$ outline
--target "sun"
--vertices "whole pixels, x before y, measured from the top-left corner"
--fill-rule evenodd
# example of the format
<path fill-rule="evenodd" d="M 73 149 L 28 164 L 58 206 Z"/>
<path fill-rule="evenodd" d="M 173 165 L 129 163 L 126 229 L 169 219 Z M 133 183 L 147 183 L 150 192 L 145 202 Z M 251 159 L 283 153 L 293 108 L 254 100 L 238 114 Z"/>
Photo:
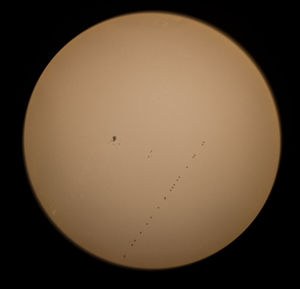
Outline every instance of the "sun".
<path fill-rule="evenodd" d="M 274 98 L 265 77 L 249 55 L 234 41 L 219 30 L 197 19 L 177 14 L 158 12 L 144 12 L 122 15 L 97 24 L 77 36 L 58 52 L 42 73 L 30 98 L 24 125 L 24 154 L 27 172 L 35 195 L 45 213 L 62 234 L 87 253 L 117 265 L 142 269 L 162 269 L 183 266 L 203 259 L 221 250 L 243 233 L 256 217 L 266 202 L 276 177 L 280 157 L 281 141 L 279 118 Z"/>

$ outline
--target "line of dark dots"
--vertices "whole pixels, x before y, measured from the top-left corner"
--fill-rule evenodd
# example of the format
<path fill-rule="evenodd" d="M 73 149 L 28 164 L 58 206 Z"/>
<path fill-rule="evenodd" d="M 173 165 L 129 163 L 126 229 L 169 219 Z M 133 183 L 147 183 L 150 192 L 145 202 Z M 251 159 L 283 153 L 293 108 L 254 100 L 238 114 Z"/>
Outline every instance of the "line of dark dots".
<path fill-rule="evenodd" d="M 134 239 L 133 242 L 135 242 L 130 244 L 131 248 L 132 247 L 135 245 L 133 244 L 138 240 Z M 171 187 L 170 191 L 172 191 L 173 187 L 175 187 L 176 184 L 174 183 Z M 148 226 L 149 226 L 149 222 L 146 222 L 145 225 Z M 182 176 L 178 176 L 178 178 L 176 180 L 178 179 L 178 181 L 181 177 Z M 157 206 L 156 209 L 160 209 L 160 206 Z M 164 200 L 168 199 L 166 198 L 168 197 L 164 196 Z M 123 258 L 126 258 L 126 254 L 125 255 L 124 253 Z M 140 231 L 139 234 L 142 235 L 142 231 Z M 153 217 L 151 216 L 148 218 L 152 219 Z"/>
<path fill-rule="evenodd" d="M 138 240 L 136 239 L 134 239 L 132 244 L 131 242 L 130 245 L 132 247 L 133 247 L 135 242 Z M 147 226 L 151 224 L 148 222 L 145 223 L 146 227 Z M 140 230 L 139 235 L 142 235 L 142 231 L 141 232 Z M 148 218 L 152 219 L 154 217 L 151 216 Z M 124 254 L 123 257 L 124 259 L 126 256 L 126 254 Z"/>
<path fill-rule="evenodd" d="M 169 190 L 170 192 L 175 188 L 176 184 L 174 183 Z M 180 175 L 176 178 L 176 182 L 178 182 L 180 180 L 181 176 Z M 133 247 L 135 242 L 136 242 L 136 239 L 133 240 L 134 243 L 130 243 L 131 247 Z M 150 158 L 150 154 L 152 153 L 152 149 L 147 157 Z M 194 158 L 198 155 L 194 154 L 193 154 L 192 158 Z M 160 206 L 156 206 L 156 209 L 160 209 Z M 146 222 L 145 225 L 148 226 L 149 224 L 149 222 Z M 190 168 L 188 167 L 190 166 L 186 165 L 185 169 Z M 167 198 L 165 195 L 163 199 L 166 200 Z M 123 258 L 126 258 L 126 254 L 125 255 L 124 253 Z M 205 141 L 204 142 L 203 141 L 201 145 L 204 145 Z M 140 231 L 139 234 L 142 235 L 142 231 Z M 148 218 L 152 219 L 153 217 L 151 216 Z"/>
<path fill-rule="evenodd" d="M 171 187 L 171 189 L 169 191 L 171 192 L 174 188 L 176 184 L 174 183 Z M 176 180 L 176 181 L 180 181 L 179 180 L 181 177 L 182 176 L 178 176 Z M 146 222 L 145 225 L 148 226 L 149 226 L 149 222 Z M 165 196 L 162 198 L 165 200 L 168 198 Z M 157 206 L 156 209 L 160 209 L 160 206 Z M 132 242 L 131 244 L 132 248 L 134 245 Z M 141 235 L 142 233 L 140 230 L 139 234 Z M 151 216 L 148 218 L 152 219 L 152 216 Z M 136 239 L 133 241 L 136 242 Z"/>
<path fill-rule="evenodd" d="M 130 243 L 130 246 L 133 247 L 134 245 L 135 242 L 136 244 L 137 240 L 138 239 L 134 239 L 133 242 Z M 128 256 L 125 254 L 124 253 L 123 258 L 126 258 Z M 139 235 L 142 235 L 143 232 L 141 231 L 139 231 Z M 148 226 L 150 224 L 147 222 L 144 224 Z M 150 219 L 152 219 L 152 216 L 150 216 Z"/>

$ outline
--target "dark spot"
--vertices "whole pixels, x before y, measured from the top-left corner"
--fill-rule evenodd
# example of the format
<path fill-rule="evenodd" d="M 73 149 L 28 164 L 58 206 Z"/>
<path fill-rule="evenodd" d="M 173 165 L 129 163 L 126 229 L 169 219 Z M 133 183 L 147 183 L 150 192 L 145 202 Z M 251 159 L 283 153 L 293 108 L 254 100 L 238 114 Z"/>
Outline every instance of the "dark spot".
<path fill-rule="evenodd" d="M 188 168 L 188 166 L 185 167 Z"/>
<path fill-rule="evenodd" d="M 136 242 L 136 239 L 134 239 L 134 242 Z"/>
<path fill-rule="evenodd" d="M 146 221 L 145 225 L 149 225 L 148 221 L 147 223 Z"/>
<path fill-rule="evenodd" d="M 164 200 L 166 200 L 166 197 L 164 197 Z"/>
<path fill-rule="evenodd" d="M 126 254 L 125 255 L 124 253 L 123 258 L 126 258 Z"/>
<path fill-rule="evenodd" d="M 115 142 L 117 138 L 117 136 L 113 136 L 112 139 L 113 142 Z"/>
<path fill-rule="evenodd" d="M 150 219 L 152 219 L 152 216 L 150 216 Z"/>
<path fill-rule="evenodd" d="M 159 205 L 158 207 L 157 205 L 157 209 L 160 209 Z"/>
<path fill-rule="evenodd" d="M 133 246 L 133 243 L 130 245 Z"/>
<path fill-rule="evenodd" d="M 139 234 L 142 234 L 142 232 L 139 232 Z"/>

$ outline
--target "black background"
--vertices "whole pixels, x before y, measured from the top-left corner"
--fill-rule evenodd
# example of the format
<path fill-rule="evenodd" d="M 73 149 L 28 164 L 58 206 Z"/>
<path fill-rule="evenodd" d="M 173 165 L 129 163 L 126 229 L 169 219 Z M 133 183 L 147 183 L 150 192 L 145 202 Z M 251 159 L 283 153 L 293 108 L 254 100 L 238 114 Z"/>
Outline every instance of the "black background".
<path fill-rule="evenodd" d="M 9 270 L 19 279 L 33 281 L 38 276 L 43 276 L 44 280 L 60 280 L 59 278 L 74 280 L 81 279 L 98 280 L 99 284 L 107 277 L 111 282 L 124 280 L 129 277 L 141 287 L 157 277 L 169 280 L 180 277 L 186 281 L 196 279 L 199 286 L 205 280 L 230 283 L 242 280 L 241 287 L 250 282 L 263 280 L 274 284 L 280 281 L 287 282 L 293 279 L 293 253 L 291 246 L 293 235 L 290 225 L 290 202 L 293 192 L 289 180 L 293 177 L 289 169 L 291 163 L 289 156 L 293 156 L 292 137 L 294 130 L 294 116 L 293 109 L 295 101 L 292 90 L 292 74 L 295 58 L 293 50 L 297 33 L 295 7 L 277 4 L 267 5 L 244 2 L 238 6 L 221 6 L 215 3 L 210 5 L 179 3 L 154 5 L 150 4 L 107 3 L 99 1 L 92 4 L 85 2 L 62 7 L 61 3 L 40 2 L 38 6 L 30 6 L 26 3 L 7 9 L 6 29 L 12 36 L 10 40 L 11 66 L 14 72 L 12 76 L 15 83 L 11 88 L 14 102 L 14 118 L 13 122 L 15 134 L 14 143 L 15 171 L 14 175 L 13 194 L 15 201 L 12 205 L 15 217 L 10 242 L 12 246 Z M 26 107 L 35 84 L 48 63 L 63 46 L 82 31 L 103 20 L 125 13 L 146 10 L 172 11 L 193 16 L 217 27 L 237 41 L 254 59 L 264 74 L 274 94 L 280 116 L 282 128 L 282 153 L 278 175 L 271 194 L 262 211 L 244 234 L 220 252 L 200 262 L 176 269 L 157 271 L 141 271 L 116 266 L 99 260 L 83 252 L 61 235 L 49 221 L 39 206 L 32 192 L 24 168 L 22 150 L 22 131 Z"/>

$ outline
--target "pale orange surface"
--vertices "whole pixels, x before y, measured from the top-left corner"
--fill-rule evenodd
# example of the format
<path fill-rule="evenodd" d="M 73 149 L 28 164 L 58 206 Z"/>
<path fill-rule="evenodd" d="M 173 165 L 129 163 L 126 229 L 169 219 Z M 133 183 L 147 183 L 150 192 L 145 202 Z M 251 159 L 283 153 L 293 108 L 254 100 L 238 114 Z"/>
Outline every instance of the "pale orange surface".
<path fill-rule="evenodd" d="M 240 235 L 250 224 L 262 208 L 273 186 L 279 164 L 281 139 L 278 113 L 270 89 L 258 68 L 239 46 L 219 31 L 199 21 L 181 15 L 153 12 L 145 12 L 120 16 L 94 26 L 70 41 L 51 61 L 36 84 L 29 103 L 24 126 L 24 153 L 28 174 L 35 194 L 45 212 L 62 233 L 86 251 L 107 261 L 134 268 L 153 269 L 170 268 L 198 261 L 219 251 Z"/>

